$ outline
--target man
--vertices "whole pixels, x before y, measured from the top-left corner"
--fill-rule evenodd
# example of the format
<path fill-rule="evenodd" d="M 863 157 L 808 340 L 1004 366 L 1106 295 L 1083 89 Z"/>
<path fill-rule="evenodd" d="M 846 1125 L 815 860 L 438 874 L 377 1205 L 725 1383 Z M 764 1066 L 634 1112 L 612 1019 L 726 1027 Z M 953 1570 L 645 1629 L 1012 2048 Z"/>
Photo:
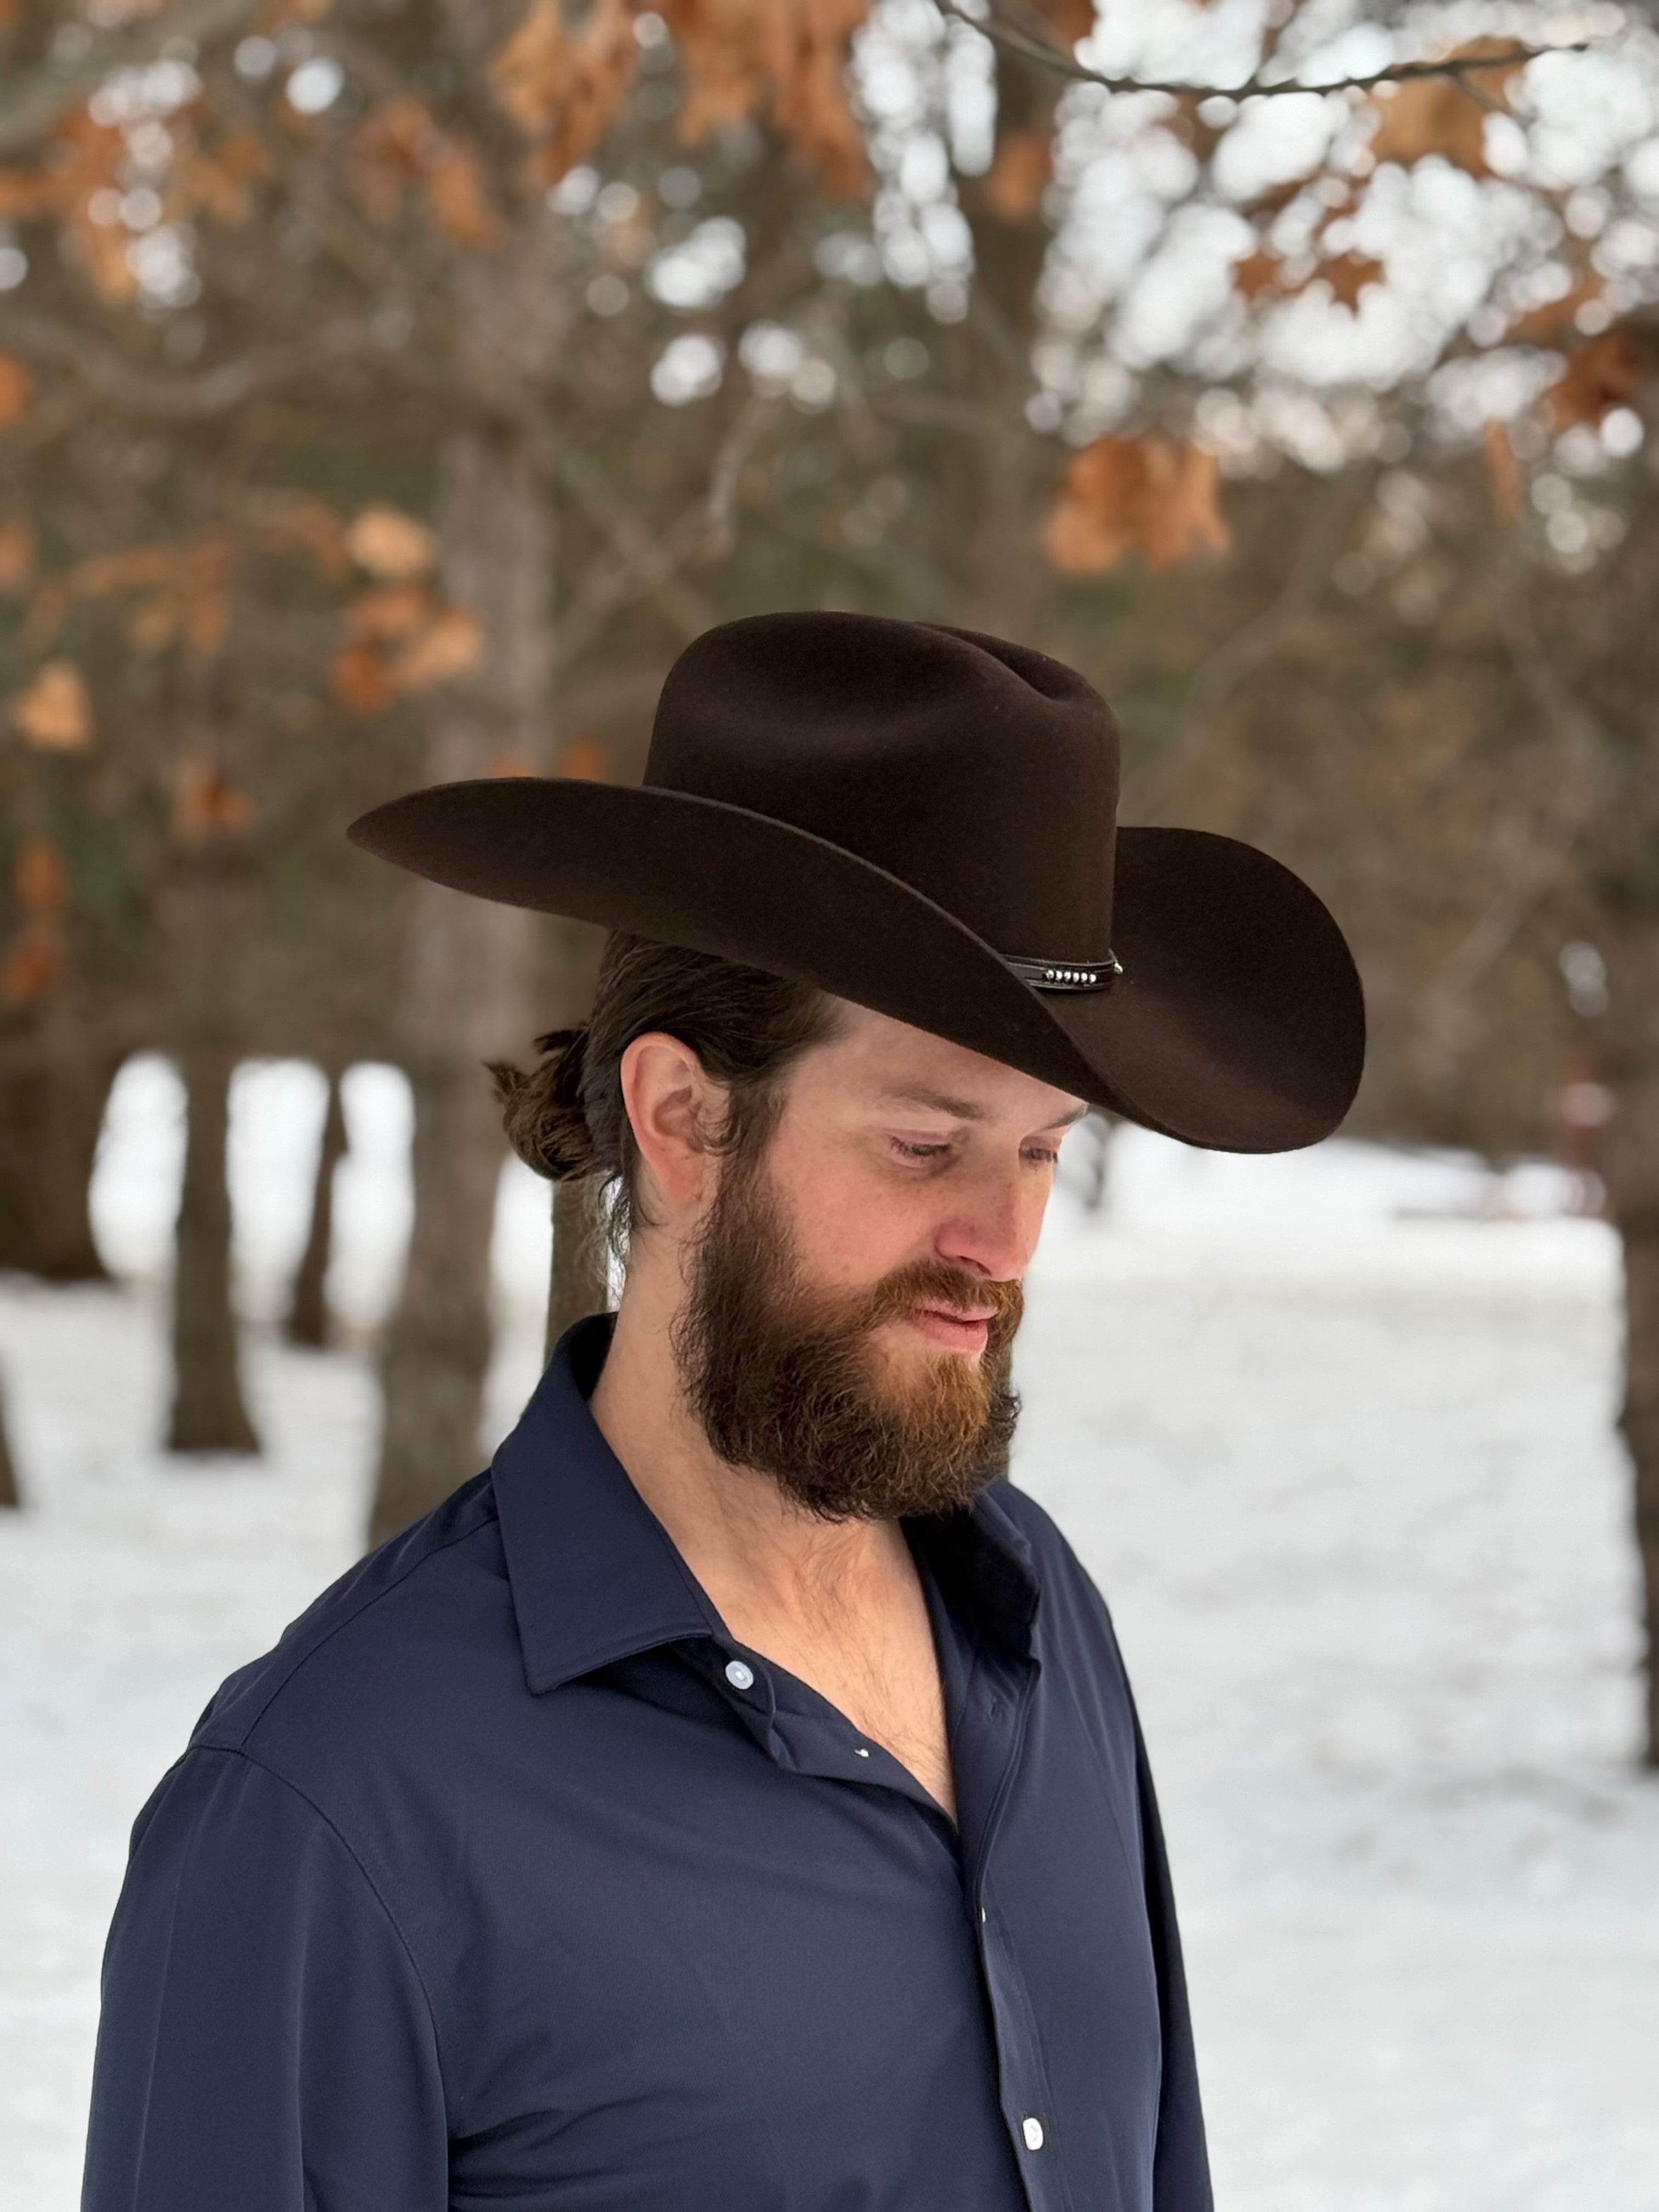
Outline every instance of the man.
<path fill-rule="evenodd" d="M 620 1310 L 572 1330 L 493 1468 L 327 1591 L 268 1656 L 227 1682 L 140 1820 L 109 1950 L 88 2166 L 86 2212 L 1203 2212 L 1211 2202 L 1179 1948 L 1152 1784 L 1106 1607 L 1054 1525 L 1001 1475 L 1016 1414 L 1009 1352 L 1062 1133 L 1091 1101 L 1200 1145 L 1264 1151 L 1314 1142 L 1342 1116 L 1362 1056 L 1361 1001 L 1346 947 L 1313 894 L 1264 855 L 1197 832 L 1115 829 L 1116 732 L 1083 679 L 1035 651 L 936 626 L 810 613 L 754 618 L 705 635 L 669 675 L 641 789 L 532 779 L 448 787 L 392 801 L 354 828 L 366 847 L 460 890 L 604 921 L 612 931 L 591 1024 L 551 1039 L 534 1074 L 498 1070 L 515 1143 L 545 1171 L 605 1178 L 627 1255 Z"/>

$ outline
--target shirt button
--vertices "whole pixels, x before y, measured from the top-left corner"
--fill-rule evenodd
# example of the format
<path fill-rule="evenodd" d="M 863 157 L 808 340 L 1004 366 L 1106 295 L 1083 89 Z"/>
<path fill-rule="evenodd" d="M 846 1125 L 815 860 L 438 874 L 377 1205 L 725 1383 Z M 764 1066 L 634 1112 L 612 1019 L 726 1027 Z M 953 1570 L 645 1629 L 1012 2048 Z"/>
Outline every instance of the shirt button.
<path fill-rule="evenodd" d="M 1043 2148 L 1045 2134 L 1042 2122 L 1035 2116 L 1026 2116 L 1022 2122 L 1022 2133 L 1026 2148 L 1033 2152 Z"/>
<path fill-rule="evenodd" d="M 752 1686 L 755 1679 L 753 1671 L 744 1661 L 734 1659 L 726 1664 L 724 1671 L 728 1682 L 738 1691 L 748 1691 Z"/>

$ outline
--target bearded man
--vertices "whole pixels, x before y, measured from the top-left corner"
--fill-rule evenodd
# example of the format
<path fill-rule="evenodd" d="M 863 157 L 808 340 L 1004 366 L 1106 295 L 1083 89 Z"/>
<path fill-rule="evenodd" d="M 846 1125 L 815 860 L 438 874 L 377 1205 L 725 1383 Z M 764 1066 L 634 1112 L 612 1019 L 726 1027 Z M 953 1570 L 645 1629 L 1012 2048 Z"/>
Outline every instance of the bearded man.
<path fill-rule="evenodd" d="M 514 1142 L 545 1172 L 602 1179 L 627 1261 L 619 1310 L 573 1328 L 492 1468 L 351 1572 L 219 1694 L 142 1816 L 109 1948 L 88 2166 L 86 2212 L 1206 2212 L 1211 2197 L 1176 1919 L 1146 1758 L 1105 1605 L 1056 1527 L 1004 1474 L 1016 1413 L 1010 1352 L 1062 1133 L 1091 1103 L 1198 1146 L 1264 1152 L 1316 1141 L 1346 1110 L 1362 1060 L 1361 1000 L 1346 946 L 1314 895 L 1265 855 L 1195 831 L 1116 828 L 1117 736 L 1106 705 L 1079 675 L 1038 653 L 974 633 L 848 615 L 793 613 L 724 625 L 690 647 L 665 685 L 643 787 L 529 779 L 444 787 L 390 802 L 353 827 L 368 848 L 463 891 L 600 921 L 611 930 L 590 1023 L 549 1039 L 532 1075 L 498 1070 Z"/>

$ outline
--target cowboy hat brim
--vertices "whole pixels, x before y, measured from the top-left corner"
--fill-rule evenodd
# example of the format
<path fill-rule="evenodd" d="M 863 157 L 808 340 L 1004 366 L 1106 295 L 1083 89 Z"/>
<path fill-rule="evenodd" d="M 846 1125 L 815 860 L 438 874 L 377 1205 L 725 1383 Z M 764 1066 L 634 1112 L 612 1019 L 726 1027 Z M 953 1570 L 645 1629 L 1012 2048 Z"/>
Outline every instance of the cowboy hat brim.
<path fill-rule="evenodd" d="M 1193 1146 L 1249 1153 L 1298 1149 L 1330 1134 L 1352 1103 L 1363 1062 L 1365 1025 L 1358 978 L 1340 931 L 1318 897 L 1286 868 L 1251 846 L 1207 832 L 1166 828 L 1118 828 L 1112 945 L 1124 972 L 1103 992 L 1047 993 L 1024 982 L 996 950 L 924 894 L 852 851 L 766 814 L 687 793 L 569 779 L 526 777 L 459 781 L 404 794 L 364 814 L 347 831 L 357 845 L 428 880 L 495 902 L 568 916 L 707 952 L 805 982 L 969 1048 Z M 1053 948 L 1061 957 L 1097 948 Z"/>

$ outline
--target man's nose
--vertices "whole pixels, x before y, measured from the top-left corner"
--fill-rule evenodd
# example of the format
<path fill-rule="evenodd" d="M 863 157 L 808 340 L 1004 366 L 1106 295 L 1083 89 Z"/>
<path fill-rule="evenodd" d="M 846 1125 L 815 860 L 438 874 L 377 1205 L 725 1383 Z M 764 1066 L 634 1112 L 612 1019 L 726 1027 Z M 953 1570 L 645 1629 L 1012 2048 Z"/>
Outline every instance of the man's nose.
<path fill-rule="evenodd" d="M 994 1281 L 1014 1280 L 1024 1274 L 1036 1245 L 1042 1218 L 1042 1194 L 1023 1188 L 1020 1177 L 988 1175 L 968 1190 L 958 1191 L 950 1216 L 941 1224 L 934 1243 L 940 1259 Z"/>

